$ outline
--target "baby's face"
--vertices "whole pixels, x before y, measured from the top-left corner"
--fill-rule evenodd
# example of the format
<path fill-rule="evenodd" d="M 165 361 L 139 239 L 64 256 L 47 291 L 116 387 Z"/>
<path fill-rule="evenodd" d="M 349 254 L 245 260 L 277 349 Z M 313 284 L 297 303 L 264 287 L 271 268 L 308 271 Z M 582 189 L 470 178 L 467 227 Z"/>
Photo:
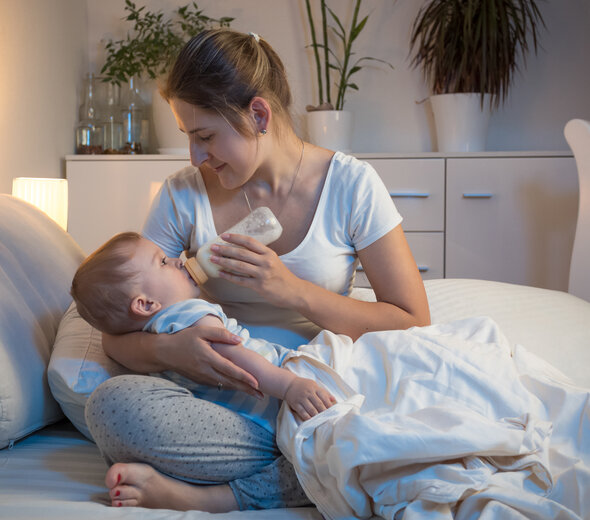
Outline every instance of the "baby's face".
<path fill-rule="evenodd" d="M 165 307 L 186 299 L 199 297 L 200 289 L 183 266 L 182 261 L 178 258 L 168 258 L 156 244 L 142 237 L 137 244 L 136 250 L 131 260 L 131 268 L 140 273 L 142 290 L 146 293 L 147 297 L 159 301 Z"/>

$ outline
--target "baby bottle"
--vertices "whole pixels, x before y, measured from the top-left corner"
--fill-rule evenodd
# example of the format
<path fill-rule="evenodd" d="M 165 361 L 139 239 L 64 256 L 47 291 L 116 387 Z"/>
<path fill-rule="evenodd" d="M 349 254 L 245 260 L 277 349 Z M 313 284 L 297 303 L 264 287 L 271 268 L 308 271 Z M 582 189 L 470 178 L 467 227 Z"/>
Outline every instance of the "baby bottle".
<path fill-rule="evenodd" d="M 272 212 L 268 207 L 259 207 L 252 211 L 249 215 L 226 231 L 228 233 L 246 235 L 254 238 L 266 245 L 278 239 L 282 232 L 282 227 Z M 219 277 L 220 266 L 210 261 L 211 252 L 210 247 L 214 244 L 228 244 L 218 236 L 199 247 L 196 257 L 188 258 L 184 265 L 191 276 L 198 284 L 203 284 L 211 277 Z"/>

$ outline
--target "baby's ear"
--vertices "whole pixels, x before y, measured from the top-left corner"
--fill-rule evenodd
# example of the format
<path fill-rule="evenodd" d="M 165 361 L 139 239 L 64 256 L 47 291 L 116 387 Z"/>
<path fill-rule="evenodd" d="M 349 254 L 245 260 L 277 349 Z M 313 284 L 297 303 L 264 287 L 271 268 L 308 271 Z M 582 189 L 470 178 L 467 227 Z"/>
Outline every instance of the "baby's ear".
<path fill-rule="evenodd" d="M 130 305 L 130 308 L 133 314 L 142 317 L 150 317 L 159 311 L 162 307 L 161 303 L 155 300 L 150 299 L 144 295 L 134 297 Z"/>

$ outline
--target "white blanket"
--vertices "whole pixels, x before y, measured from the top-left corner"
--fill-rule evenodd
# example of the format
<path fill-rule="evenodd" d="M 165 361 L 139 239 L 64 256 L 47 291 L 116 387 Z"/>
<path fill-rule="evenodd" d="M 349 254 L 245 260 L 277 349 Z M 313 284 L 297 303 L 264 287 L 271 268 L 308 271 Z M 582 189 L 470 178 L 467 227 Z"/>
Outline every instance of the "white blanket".
<path fill-rule="evenodd" d="M 340 402 L 307 422 L 298 423 L 287 406 L 283 406 L 278 420 L 278 445 L 293 464 L 306 493 L 326 518 L 370 518 L 374 516 L 392 519 L 435 518 L 590 518 L 590 392 L 575 385 L 553 367 L 519 346 L 512 348 L 491 319 L 472 318 L 443 325 L 366 334 L 354 343 L 348 338 L 323 331 L 312 343 L 289 356 L 284 365 L 297 374 L 321 381 Z"/>

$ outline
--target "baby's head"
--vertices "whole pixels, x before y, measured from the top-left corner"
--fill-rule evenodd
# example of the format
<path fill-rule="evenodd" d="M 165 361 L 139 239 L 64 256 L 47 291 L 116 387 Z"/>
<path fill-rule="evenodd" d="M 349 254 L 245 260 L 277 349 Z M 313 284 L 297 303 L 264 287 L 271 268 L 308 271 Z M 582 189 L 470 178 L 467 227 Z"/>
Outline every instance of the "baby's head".
<path fill-rule="evenodd" d="M 200 290 L 184 268 L 180 259 L 167 257 L 157 245 L 134 232 L 124 232 L 113 237 L 82 262 L 73 279 L 71 293 L 76 303 L 80 315 L 94 327 L 109 334 L 120 334 L 141 330 L 150 318 L 158 311 L 182 300 L 199 297 Z"/>

